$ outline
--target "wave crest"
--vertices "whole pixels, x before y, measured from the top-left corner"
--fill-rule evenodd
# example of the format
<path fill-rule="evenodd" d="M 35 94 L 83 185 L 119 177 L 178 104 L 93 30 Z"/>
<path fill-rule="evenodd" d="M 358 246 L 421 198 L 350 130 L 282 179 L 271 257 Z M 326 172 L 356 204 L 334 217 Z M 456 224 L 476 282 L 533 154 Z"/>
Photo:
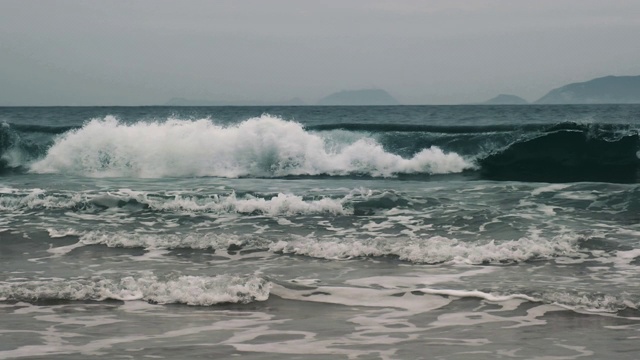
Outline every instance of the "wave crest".
<path fill-rule="evenodd" d="M 206 195 L 189 193 L 179 194 L 154 193 L 124 189 L 113 191 L 97 193 L 83 192 L 67 192 L 49 193 L 42 189 L 33 189 L 25 190 L 5 188 L 0 188 L 0 210 L 58 209 L 63 210 L 67 209 L 97 211 L 105 209 L 126 208 L 130 211 L 139 211 L 146 210 L 163 212 L 233 214 L 275 216 L 322 214 L 345 215 L 353 212 L 348 201 L 350 196 L 336 199 L 327 197 L 309 198 L 292 194 L 282 193 L 271 195 L 254 195 L 246 194 L 240 197 L 234 192 L 227 195 L 216 194 Z"/>
<path fill-rule="evenodd" d="M 526 139 L 521 139 L 500 150 L 496 150 L 478 160 L 482 175 L 488 179 L 499 180 L 538 181 L 556 182 L 579 181 L 637 182 L 640 169 L 640 138 L 637 131 L 609 129 L 605 131 L 595 127 L 588 127 L 570 123 L 563 123 L 555 126 L 548 131 Z"/>
<path fill-rule="evenodd" d="M 328 259 L 349 259 L 359 257 L 395 256 L 402 260 L 411 262 L 433 264 L 442 263 L 479 264 L 494 264 L 519 262 L 563 256 L 579 256 L 578 242 L 583 238 L 570 235 L 560 235 L 551 239 L 537 238 L 526 238 L 498 243 L 494 241 L 490 241 L 483 244 L 465 242 L 440 236 L 406 242 L 395 239 L 374 238 L 368 241 L 320 241 L 316 239 L 300 237 L 289 241 L 282 240 L 270 245 L 269 250 L 276 253 L 293 254 Z"/>
<path fill-rule="evenodd" d="M 109 299 L 126 301 L 141 300 L 161 304 L 180 303 L 189 305 L 208 306 L 221 303 L 249 303 L 255 301 L 264 301 L 268 298 L 271 285 L 264 279 L 254 276 L 220 275 L 212 277 L 200 276 L 181 276 L 174 278 L 161 278 L 151 275 L 138 277 L 128 276 L 113 280 L 101 277 L 73 280 L 65 279 L 42 281 L 0 282 L 0 301 L 25 301 L 30 302 L 64 300 L 81 301 L 101 301 Z"/>
<path fill-rule="evenodd" d="M 208 119 L 194 120 L 168 120 L 164 122 L 141 122 L 133 124 L 123 124 L 113 117 L 90 121 L 81 128 L 66 133 L 57 139 L 44 158 L 31 165 L 31 171 L 38 173 L 69 173 L 88 176 L 175 177 L 192 176 L 243 177 L 272 177 L 314 175 L 362 175 L 385 177 L 406 173 L 437 174 L 460 172 L 474 166 L 456 153 L 447 153 L 436 147 L 425 148 L 409 159 L 388 152 L 373 138 L 364 136 L 335 140 L 330 135 L 306 131 L 301 124 L 268 115 L 264 115 L 232 126 L 222 127 Z"/>

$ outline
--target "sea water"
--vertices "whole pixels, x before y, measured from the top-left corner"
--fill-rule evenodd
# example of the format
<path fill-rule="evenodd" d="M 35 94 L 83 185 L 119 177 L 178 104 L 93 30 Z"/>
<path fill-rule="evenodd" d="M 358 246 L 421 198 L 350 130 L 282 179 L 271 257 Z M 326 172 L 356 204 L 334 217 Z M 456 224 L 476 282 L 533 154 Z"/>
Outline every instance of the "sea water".
<path fill-rule="evenodd" d="M 640 105 L 529 106 L 270 107 L 76 107 L 0 108 L 0 359 L 168 358 L 331 359 L 573 359 L 584 358 L 637 359 L 640 355 L 640 138 Z"/>

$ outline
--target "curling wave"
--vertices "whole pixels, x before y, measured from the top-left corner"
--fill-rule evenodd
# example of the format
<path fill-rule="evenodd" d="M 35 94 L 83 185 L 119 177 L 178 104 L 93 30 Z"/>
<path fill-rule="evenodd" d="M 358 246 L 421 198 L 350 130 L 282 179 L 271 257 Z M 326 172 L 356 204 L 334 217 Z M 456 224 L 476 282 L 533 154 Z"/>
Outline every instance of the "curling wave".
<path fill-rule="evenodd" d="M 487 178 L 497 180 L 545 181 L 550 182 L 583 181 L 637 182 L 640 177 L 640 138 L 637 131 L 621 131 L 614 129 L 605 129 L 570 123 L 557 125 L 544 132 L 513 143 L 506 147 L 495 150 L 478 160 L 482 175 Z"/>

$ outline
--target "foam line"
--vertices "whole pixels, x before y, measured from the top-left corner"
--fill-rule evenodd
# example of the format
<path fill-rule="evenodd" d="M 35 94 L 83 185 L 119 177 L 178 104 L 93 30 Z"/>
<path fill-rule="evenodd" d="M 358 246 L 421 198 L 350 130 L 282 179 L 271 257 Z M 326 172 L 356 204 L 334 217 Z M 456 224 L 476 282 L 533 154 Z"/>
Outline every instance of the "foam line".
<path fill-rule="evenodd" d="M 221 303 L 247 303 L 255 301 L 264 301 L 268 298 L 271 284 L 264 279 L 254 276 L 219 275 L 214 277 L 198 276 L 180 276 L 176 278 L 162 278 L 152 275 L 147 275 L 138 277 L 128 276 L 117 279 L 98 278 L 73 280 L 63 279 L 44 281 L 0 282 L 0 301 L 25 301 L 30 302 L 48 300 L 73 300 L 84 301 L 89 300 L 102 301 L 108 299 L 127 301 L 141 300 L 161 304 L 180 303 L 189 305 L 208 306 Z"/>

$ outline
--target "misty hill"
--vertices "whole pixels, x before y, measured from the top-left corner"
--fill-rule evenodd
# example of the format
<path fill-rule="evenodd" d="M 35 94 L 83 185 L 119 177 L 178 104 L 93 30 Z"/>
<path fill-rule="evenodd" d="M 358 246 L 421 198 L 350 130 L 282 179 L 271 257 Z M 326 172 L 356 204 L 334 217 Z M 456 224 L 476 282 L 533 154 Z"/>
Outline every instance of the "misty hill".
<path fill-rule="evenodd" d="M 399 105 L 399 102 L 383 89 L 364 89 L 362 90 L 345 90 L 331 94 L 319 100 L 317 105 Z"/>
<path fill-rule="evenodd" d="M 515 95 L 501 94 L 497 96 L 482 103 L 482 104 L 493 105 L 515 105 L 528 104 L 528 102 L 524 99 Z"/>
<path fill-rule="evenodd" d="M 640 76 L 608 76 L 597 78 L 589 81 L 569 84 L 553 90 L 535 102 L 539 104 L 580 104 L 625 103 L 640 103 Z"/>

